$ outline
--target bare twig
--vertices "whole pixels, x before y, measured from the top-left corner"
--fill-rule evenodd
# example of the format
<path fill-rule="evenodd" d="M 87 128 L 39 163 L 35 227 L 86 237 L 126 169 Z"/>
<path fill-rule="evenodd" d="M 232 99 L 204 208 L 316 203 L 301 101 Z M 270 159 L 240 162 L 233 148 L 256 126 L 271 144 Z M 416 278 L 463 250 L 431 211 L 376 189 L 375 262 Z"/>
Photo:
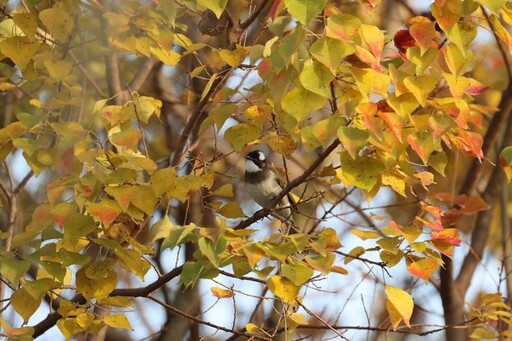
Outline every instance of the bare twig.
<path fill-rule="evenodd" d="M 139 69 L 133 79 L 129 82 L 128 87 L 130 89 L 135 92 L 139 91 L 142 86 L 148 77 L 150 75 L 153 68 L 158 61 L 155 57 L 152 56 L 145 60 L 145 61 Z"/>
<path fill-rule="evenodd" d="M 201 325 L 208 326 L 212 328 L 216 329 L 235 334 L 240 336 L 244 336 L 248 337 L 252 339 L 263 340 L 269 340 L 269 338 L 264 338 L 243 332 L 235 330 L 218 325 L 212 323 L 198 318 L 180 310 L 158 299 L 151 295 L 150 294 L 147 298 L 157 303 L 166 308 L 179 315 L 189 319 Z"/>

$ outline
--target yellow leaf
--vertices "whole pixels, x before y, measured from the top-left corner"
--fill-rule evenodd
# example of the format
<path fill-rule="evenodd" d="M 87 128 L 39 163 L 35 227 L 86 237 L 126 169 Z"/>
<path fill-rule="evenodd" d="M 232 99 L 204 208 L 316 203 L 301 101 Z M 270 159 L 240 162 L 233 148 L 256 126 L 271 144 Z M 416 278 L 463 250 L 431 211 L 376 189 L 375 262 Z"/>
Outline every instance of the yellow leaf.
<path fill-rule="evenodd" d="M 29 39 L 33 39 L 36 33 L 37 27 L 37 18 L 31 13 L 15 13 L 11 16 L 14 22 L 23 32 Z"/>
<path fill-rule="evenodd" d="M 243 61 L 249 52 L 244 48 L 240 46 L 237 45 L 236 49 L 235 50 L 231 50 L 223 49 L 219 51 L 219 55 L 222 60 L 230 66 L 234 68 L 238 67 Z"/>
<path fill-rule="evenodd" d="M 248 333 L 255 334 L 259 333 L 261 332 L 261 328 L 256 325 L 252 323 L 248 323 L 247 325 L 246 323 L 245 329 L 246 329 Z"/>
<path fill-rule="evenodd" d="M 226 298 L 230 298 L 234 296 L 236 294 L 231 290 L 229 290 L 218 287 L 211 287 L 210 289 L 212 293 L 213 296 L 219 299 Z"/>
<path fill-rule="evenodd" d="M 117 285 L 117 275 L 113 270 L 108 270 L 107 276 L 105 278 L 97 279 L 92 279 L 87 277 L 86 273 L 88 266 L 86 266 L 77 271 L 76 276 L 76 286 L 79 292 L 87 299 L 91 299 L 92 297 L 101 298 L 107 297 Z"/>
<path fill-rule="evenodd" d="M 212 192 L 212 194 L 217 196 L 224 197 L 233 197 L 233 188 L 232 184 L 224 184 L 219 188 Z"/>
<path fill-rule="evenodd" d="M 355 159 L 359 150 L 365 146 L 368 141 L 369 135 L 368 131 L 352 127 L 345 127 L 343 126 L 338 129 L 337 134 L 338 137 L 343 146 L 353 159 Z"/>
<path fill-rule="evenodd" d="M 125 315 L 121 314 L 113 314 L 115 315 L 110 315 L 105 317 L 104 320 L 105 324 L 106 324 L 111 327 L 116 328 L 121 328 L 130 330 L 134 331 Z"/>
<path fill-rule="evenodd" d="M 23 318 L 26 323 L 39 307 L 41 302 L 41 298 L 35 300 L 32 296 L 25 288 L 21 288 L 12 294 L 10 301 L 15 311 Z"/>
<path fill-rule="evenodd" d="M 57 81 L 61 80 L 70 73 L 72 69 L 72 65 L 70 62 L 63 60 L 58 60 L 54 61 L 50 60 L 46 60 L 45 59 L 44 64 L 49 73 L 50 77 Z"/>
<path fill-rule="evenodd" d="M 303 121 L 314 111 L 319 109 L 323 107 L 326 101 L 326 98 L 310 91 L 301 86 L 298 86 L 289 91 L 285 94 L 281 102 L 282 107 L 285 112 L 296 119 L 299 123 Z"/>
<path fill-rule="evenodd" d="M 171 66 L 175 66 L 178 62 L 180 59 L 180 54 L 172 50 L 165 50 L 159 47 L 150 47 L 150 50 L 151 54 L 165 64 Z"/>
<path fill-rule="evenodd" d="M 285 303 L 291 305 L 296 305 L 296 299 L 298 295 L 300 287 L 295 285 L 292 281 L 285 277 L 274 275 L 267 280 L 267 285 L 270 290 L 279 298 Z"/>
<path fill-rule="evenodd" d="M 2 40 L 0 43 L 0 52 L 5 56 L 11 59 L 15 63 L 23 69 L 25 68 L 30 60 L 35 54 L 39 47 L 39 43 L 32 41 L 26 37 L 13 37 Z"/>
<path fill-rule="evenodd" d="M 387 297 L 386 304 L 386 308 L 390 317 L 391 322 L 393 326 L 393 330 L 397 328 L 402 319 L 406 325 L 410 328 L 410 319 L 412 315 L 414 306 L 414 302 L 412 298 L 408 293 L 401 289 L 391 286 L 385 286 L 385 292 Z"/>
<path fill-rule="evenodd" d="M 290 158 L 292 153 L 294 152 L 297 147 L 297 143 L 292 139 L 290 135 L 277 132 L 274 131 L 266 133 L 259 141 L 259 142 L 263 144 L 267 144 L 272 150 L 280 154 L 285 156 L 286 158 Z"/>
<path fill-rule="evenodd" d="M 57 40 L 64 42 L 73 28 L 75 20 L 61 7 L 56 7 L 43 10 L 39 13 L 39 17 L 48 30 L 50 34 Z"/>
<path fill-rule="evenodd" d="M 356 229 L 352 229 L 354 230 L 351 230 L 351 233 L 357 236 L 361 239 L 363 240 L 372 239 L 376 239 L 380 237 L 380 236 L 377 232 L 373 231 L 365 231 Z"/>
<path fill-rule="evenodd" d="M 422 76 L 414 76 L 408 77 L 404 79 L 404 84 L 406 87 L 415 97 L 422 106 L 426 105 L 427 98 L 429 94 L 436 86 L 436 81 L 435 77 L 427 75 Z"/>
<path fill-rule="evenodd" d="M 232 201 L 221 207 L 218 211 L 218 213 L 227 218 L 228 218 L 232 219 L 245 217 L 245 215 L 240 206 L 239 202 L 235 201 Z"/>

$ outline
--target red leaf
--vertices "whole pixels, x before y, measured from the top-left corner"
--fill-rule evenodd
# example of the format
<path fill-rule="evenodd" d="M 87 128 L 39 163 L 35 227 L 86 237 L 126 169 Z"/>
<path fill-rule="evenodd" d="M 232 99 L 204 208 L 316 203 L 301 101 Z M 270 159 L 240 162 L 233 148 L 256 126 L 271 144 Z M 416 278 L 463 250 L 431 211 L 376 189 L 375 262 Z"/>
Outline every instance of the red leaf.
<path fill-rule="evenodd" d="M 485 86 L 479 82 L 474 80 L 473 79 L 469 86 L 465 91 L 465 95 L 466 94 L 473 96 L 477 96 L 479 95 L 488 89 L 488 88 L 489 87 Z"/>
<path fill-rule="evenodd" d="M 409 31 L 410 30 L 400 30 L 395 33 L 394 39 L 393 37 L 394 44 L 401 53 L 405 53 L 407 49 L 407 48 L 411 47 L 416 46 L 417 42 L 416 41 Z"/>

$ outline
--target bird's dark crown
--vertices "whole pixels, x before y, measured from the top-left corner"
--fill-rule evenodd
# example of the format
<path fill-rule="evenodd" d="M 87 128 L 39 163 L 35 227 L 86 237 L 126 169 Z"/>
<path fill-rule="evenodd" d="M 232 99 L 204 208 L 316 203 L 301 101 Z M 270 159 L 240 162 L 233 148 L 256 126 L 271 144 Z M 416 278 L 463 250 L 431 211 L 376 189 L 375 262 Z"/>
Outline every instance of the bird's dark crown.
<path fill-rule="evenodd" d="M 253 161 L 258 167 L 263 168 L 265 167 L 266 163 L 266 158 L 264 154 L 261 150 L 256 150 L 252 151 L 246 155 L 246 159 Z"/>

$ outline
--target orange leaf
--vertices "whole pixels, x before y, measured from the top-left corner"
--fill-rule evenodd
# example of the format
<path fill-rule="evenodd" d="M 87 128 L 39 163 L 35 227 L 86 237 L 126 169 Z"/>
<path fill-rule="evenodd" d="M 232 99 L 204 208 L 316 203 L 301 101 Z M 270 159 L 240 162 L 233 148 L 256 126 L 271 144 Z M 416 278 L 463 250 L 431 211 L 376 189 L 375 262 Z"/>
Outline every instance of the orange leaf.
<path fill-rule="evenodd" d="M 441 231 L 433 231 L 431 234 L 433 240 L 444 241 L 450 244 L 455 246 L 459 246 L 461 243 L 461 238 L 459 233 L 457 229 L 453 228 L 448 228 Z"/>
<path fill-rule="evenodd" d="M 407 270 L 413 275 L 426 281 L 438 270 L 439 264 L 437 260 L 430 258 L 423 258 L 418 261 L 414 262 L 407 266 Z"/>

